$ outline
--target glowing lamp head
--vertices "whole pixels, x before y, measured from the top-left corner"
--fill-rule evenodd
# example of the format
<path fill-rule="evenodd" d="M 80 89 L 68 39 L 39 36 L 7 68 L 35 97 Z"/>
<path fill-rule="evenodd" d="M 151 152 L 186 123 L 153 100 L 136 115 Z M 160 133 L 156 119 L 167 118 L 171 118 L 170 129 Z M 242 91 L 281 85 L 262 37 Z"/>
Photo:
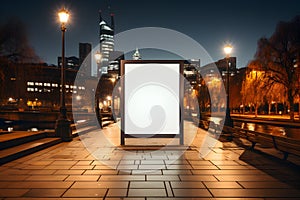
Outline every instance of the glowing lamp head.
<path fill-rule="evenodd" d="M 114 83 L 116 80 L 116 78 L 111 78 L 111 82 Z"/>
<path fill-rule="evenodd" d="M 96 58 L 97 63 L 101 63 L 100 62 L 102 58 L 102 54 L 101 53 L 97 51 L 95 55 L 95 60 Z"/>
<path fill-rule="evenodd" d="M 230 53 L 232 52 L 232 46 L 231 45 L 227 45 L 224 47 L 224 51 L 227 56 L 231 54 Z"/>
<path fill-rule="evenodd" d="M 67 10 L 63 9 L 62 9 L 58 14 L 60 22 L 63 24 L 66 24 L 68 22 L 69 16 L 69 12 Z"/>

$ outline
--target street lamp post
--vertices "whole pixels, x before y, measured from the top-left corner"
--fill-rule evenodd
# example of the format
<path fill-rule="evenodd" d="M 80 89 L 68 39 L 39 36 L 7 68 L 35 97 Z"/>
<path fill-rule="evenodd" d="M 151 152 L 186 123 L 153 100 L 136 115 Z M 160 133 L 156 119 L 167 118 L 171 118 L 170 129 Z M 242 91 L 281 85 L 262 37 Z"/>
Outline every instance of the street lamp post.
<path fill-rule="evenodd" d="M 98 85 L 96 89 L 95 99 L 96 105 L 95 104 L 96 115 L 101 129 L 102 127 L 102 120 L 101 111 L 99 105 L 100 101 L 99 103 L 99 89 Z M 97 64 L 97 70 L 99 70 L 99 67 L 101 63 L 102 57 L 102 55 L 98 50 L 95 55 L 95 59 Z"/>
<path fill-rule="evenodd" d="M 70 125 L 71 125 L 71 121 L 67 118 L 67 111 L 65 103 L 65 92 L 66 94 L 65 85 L 65 57 L 65 36 L 66 26 L 65 26 L 68 21 L 69 17 L 69 12 L 64 9 L 62 9 L 58 14 L 60 22 L 61 22 L 62 40 L 62 49 L 61 70 L 61 83 L 60 104 L 60 113 L 58 118 L 56 122 L 55 131 L 57 136 L 62 137 L 60 138 L 64 141 L 71 141 L 72 139 L 72 133 Z"/>
<path fill-rule="evenodd" d="M 114 122 L 114 123 L 118 122 L 116 120 L 116 116 L 114 116 L 115 102 L 114 102 L 116 98 L 115 99 L 114 92 L 115 84 L 117 80 L 117 77 L 114 77 L 110 79 L 112 83 L 112 93 L 111 98 L 112 96 L 111 105 L 111 118 Z"/>
<path fill-rule="evenodd" d="M 230 85 L 229 83 L 230 79 L 229 66 L 229 62 L 230 54 L 232 50 L 232 46 L 231 45 L 227 45 L 224 47 L 224 51 L 226 55 L 226 68 L 227 66 L 226 71 L 227 69 L 226 78 L 226 116 L 224 125 L 226 126 L 233 127 L 233 122 L 230 115 L 230 97 L 229 99 L 230 91 Z"/>

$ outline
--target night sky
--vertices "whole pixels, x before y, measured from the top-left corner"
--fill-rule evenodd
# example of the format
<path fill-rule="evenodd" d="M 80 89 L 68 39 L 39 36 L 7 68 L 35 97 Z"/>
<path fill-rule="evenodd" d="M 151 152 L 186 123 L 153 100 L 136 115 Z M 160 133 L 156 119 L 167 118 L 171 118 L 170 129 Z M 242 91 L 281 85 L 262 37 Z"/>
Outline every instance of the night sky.
<path fill-rule="evenodd" d="M 27 28 L 30 43 L 33 47 L 38 55 L 46 62 L 50 64 L 56 64 L 57 58 L 61 53 L 61 37 L 60 26 L 57 17 L 57 11 L 64 6 L 71 11 L 71 21 L 67 28 L 66 43 L 66 55 L 69 56 L 73 55 L 78 56 L 78 42 L 89 42 L 95 47 L 98 42 L 98 12 L 100 8 L 103 12 L 104 17 L 110 23 L 109 9 L 115 13 L 116 34 L 129 29 L 143 27 L 162 27 L 176 30 L 189 36 L 198 42 L 204 47 L 214 60 L 224 58 L 223 45 L 229 41 L 234 47 L 233 56 L 236 56 L 238 61 L 237 67 L 245 67 L 249 60 L 253 58 L 256 48 L 257 40 L 263 36 L 269 37 L 274 32 L 276 25 L 279 21 L 288 21 L 300 13 L 300 4 L 299 0 L 254 0 L 244 1 L 238 0 L 216 1 L 212 0 L 208 1 L 192 0 L 177 1 L 173 0 L 74 0 L 65 1 L 61 0 L 11 0 L 9 1 L 1 1 L 0 12 L 0 23 L 4 23 L 11 17 L 18 17 L 24 22 Z"/>

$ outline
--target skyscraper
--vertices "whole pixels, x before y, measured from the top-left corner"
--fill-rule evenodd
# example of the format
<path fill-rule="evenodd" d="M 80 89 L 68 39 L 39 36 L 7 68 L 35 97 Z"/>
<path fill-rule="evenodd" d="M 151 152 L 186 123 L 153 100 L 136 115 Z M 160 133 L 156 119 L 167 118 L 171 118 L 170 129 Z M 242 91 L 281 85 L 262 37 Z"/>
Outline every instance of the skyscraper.
<path fill-rule="evenodd" d="M 91 76 L 91 55 L 90 55 L 92 47 L 90 43 L 79 43 L 79 64 L 83 72 L 86 76 Z"/>
<path fill-rule="evenodd" d="M 111 13 L 111 22 L 110 26 L 106 21 L 103 20 L 101 11 L 99 11 L 100 23 L 99 22 L 100 30 L 99 40 L 100 44 L 100 51 L 102 55 L 102 62 L 100 67 L 107 67 L 109 64 L 109 60 L 110 52 L 114 51 L 114 15 L 115 14 Z M 98 70 L 98 74 L 101 72 L 101 68 L 99 69 Z"/>

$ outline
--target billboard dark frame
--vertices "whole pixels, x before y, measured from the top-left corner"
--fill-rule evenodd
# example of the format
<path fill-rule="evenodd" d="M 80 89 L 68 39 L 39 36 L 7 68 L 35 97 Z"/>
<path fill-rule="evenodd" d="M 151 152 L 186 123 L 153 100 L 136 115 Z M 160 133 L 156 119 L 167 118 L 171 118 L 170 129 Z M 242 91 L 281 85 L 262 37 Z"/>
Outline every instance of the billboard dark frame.
<path fill-rule="evenodd" d="M 184 61 L 182 60 L 121 60 L 121 74 L 120 74 L 122 78 L 121 81 L 121 106 L 120 104 L 121 110 L 121 134 L 120 141 L 121 145 L 125 145 L 125 139 L 128 138 L 179 138 L 179 144 L 182 145 L 184 144 L 183 125 L 184 107 L 183 109 L 184 89 L 184 80 L 183 75 L 184 65 Z M 125 79 L 126 79 L 125 70 L 126 64 L 178 64 L 179 66 L 179 70 L 180 74 L 178 75 L 179 83 L 179 103 L 178 107 L 179 111 L 179 133 L 177 134 L 154 134 L 156 135 L 148 134 L 127 134 L 126 132 L 125 121 L 125 88 L 126 90 Z"/>

